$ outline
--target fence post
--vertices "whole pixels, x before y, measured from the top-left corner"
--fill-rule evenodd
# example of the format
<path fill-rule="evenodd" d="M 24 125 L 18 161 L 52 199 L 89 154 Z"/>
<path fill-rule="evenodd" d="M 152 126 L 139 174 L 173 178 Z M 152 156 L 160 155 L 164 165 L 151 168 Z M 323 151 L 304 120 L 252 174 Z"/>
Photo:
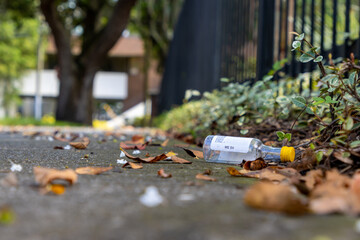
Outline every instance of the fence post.
<path fill-rule="evenodd" d="M 257 55 L 256 80 L 262 79 L 263 76 L 267 74 L 270 69 L 272 68 L 274 55 L 273 47 L 274 45 L 274 29 L 275 7 L 275 0 L 259 0 L 259 18 L 258 32 Z"/>

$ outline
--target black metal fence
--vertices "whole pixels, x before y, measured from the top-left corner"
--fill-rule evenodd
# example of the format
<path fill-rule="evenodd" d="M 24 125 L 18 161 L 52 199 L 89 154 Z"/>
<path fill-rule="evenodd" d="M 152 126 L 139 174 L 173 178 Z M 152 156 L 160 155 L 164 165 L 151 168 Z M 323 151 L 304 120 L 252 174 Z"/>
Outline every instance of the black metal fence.
<path fill-rule="evenodd" d="M 220 78 L 225 77 L 233 81 L 241 82 L 260 79 L 271 69 L 274 62 L 286 58 L 288 62 L 283 70 L 290 76 L 295 76 L 302 72 L 312 71 L 317 67 L 313 64 L 302 64 L 297 62 L 294 53 L 290 51 L 293 38 L 289 33 L 294 31 L 306 34 L 306 38 L 315 46 L 321 47 L 321 52 L 326 59 L 328 53 L 332 53 L 333 58 L 347 57 L 352 51 L 358 59 L 360 55 L 360 41 L 358 41 L 360 32 L 360 0 L 195 0 L 186 0 L 175 31 L 174 39 L 171 45 L 163 79 L 159 105 L 159 110 L 165 110 L 182 103 L 185 91 L 189 89 L 196 89 L 201 92 L 210 91 L 221 86 Z"/>

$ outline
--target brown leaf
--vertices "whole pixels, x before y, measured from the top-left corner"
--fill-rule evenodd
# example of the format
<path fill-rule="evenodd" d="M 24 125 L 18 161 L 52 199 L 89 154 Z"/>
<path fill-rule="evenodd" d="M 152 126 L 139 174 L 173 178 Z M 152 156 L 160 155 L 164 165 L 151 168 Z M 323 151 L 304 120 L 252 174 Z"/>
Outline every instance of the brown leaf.
<path fill-rule="evenodd" d="M 90 142 L 89 138 L 85 137 L 84 137 L 82 142 L 70 142 L 69 144 L 73 147 L 77 149 L 86 149 Z"/>
<path fill-rule="evenodd" d="M 283 175 L 269 169 L 262 169 L 264 170 L 260 172 L 259 177 L 261 179 L 265 179 L 271 181 L 281 181 L 287 179 L 287 177 Z"/>
<path fill-rule="evenodd" d="M 167 155 L 165 154 L 163 154 L 153 157 L 142 158 L 133 156 L 131 155 L 121 148 L 119 149 L 124 152 L 125 155 L 129 158 L 140 162 L 151 163 L 157 162 L 163 160 L 167 158 Z"/>
<path fill-rule="evenodd" d="M 258 159 L 257 159 L 253 161 L 246 161 L 243 167 L 244 169 L 248 170 L 252 170 L 252 171 L 256 170 L 260 170 L 266 167 L 267 167 L 267 165 L 264 160 L 265 159 L 260 158 Z"/>
<path fill-rule="evenodd" d="M 41 186 L 45 186 L 55 180 L 63 180 L 67 181 L 71 184 L 76 183 L 77 181 L 77 176 L 76 172 L 72 169 L 59 170 L 41 167 L 34 167 L 33 170 L 35 178 L 35 179 L 40 185 Z"/>
<path fill-rule="evenodd" d="M 344 157 L 343 154 L 345 152 L 336 151 L 338 152 L 334 152 L 333 155 L 335 158 L 347 164 L 351 165 L 353 164 L 353 160 L 348 157 Z"/>
<path fill-rule="evenodd" d="M 259 209 L 270 211 L 280 212 L 289 214 L 294 215 L 298 215 L 306 213 L 308 211 L 307 207 L 306 200 L 290 186 L 286 185 L 276 184 L 269 182 L 259 182 L 248 189 L 245 194 L 244 201 L 248 206 Z"/>
<path fill-rule="evenodd" d="M 16 174 L 13 172 L 8 173 L 4 178 L 2 178 L 0 182 L 1 186 L 6 187 L 16 187 L 18 184 L 18 180 Z"/>
<path fill-rule="evenodd" d="M 159 171 L 158 169 L 158 176 L 160 176 L 162 178 L 171 178 L 172 176 L 172 174 L 169 174 L 165 173 L 163 168 L 162 167 Z"/>
<path fill-rule="evenodd" d="M 351 194 L 350 187 L 353 181 L 348 176 L 342 175 L 336 170 L 332 170 L 326 172 L 325 180 L 316 186 L 310 194 L 310 209 L 315 213 L 319 214 L 340 213 L 354 214 L 359 212 L 360 208 L 359 204 L 355 196 Z"/>
<path fill-rule="evenodd" d="M 182 158 L 175 156 L 171 156 L 171 160 L 176 163 L 185 164 L 191 164 L 192 162 Z"/>
<path fill-rule="evenodd" d="M 143 144 L 135 144 L 129 145 L 123 142 L 120 143 L 120 148 L 128 150 L 131 149 L 145 150 L 147 145 L 148 145 L 148 142 L 147 142 Z"/>
<path fill-rule="evenodd" d="M 161 144 L 162 147 L 166 147 L 169 141 L 169 139 L 167 139 L 162 143 Z"/>
<path fill-rule="evenodd" d="M 106 172 L 114 168 L 112 167 L 80 167 L 75 170 L 76 173 L 79 174 L 95 175 L 102 174 L 100 173 Z"/>
<path fill-rule="evenodd" d="M 242 172 L 241 174 L 240 171 L 233 167 L 229 167 L 228 166 L 227 171 L 231 176 L 242 176 Z"/>
<path fill-rule="evenodd" d="M 216 179 L 207 175 L 205 175 L 200 173 L 196 175 L 196 179 L 210 181 L 217 181 Z"/>
<path fill-rule="evenodd" d="M 317 165 L 317 161 L 315 153 L 313 149 L 309 148 L 307 148 L 302 154 L 300 160 L 295 160 L 297 161 L 291 162 L 288 166 L 288 167 L 296 169 L 298 171 L 302 171 L 310 169 L 312 169 Z"/>
<path fill-rule="evenodd" d="M 126 163 L 130 165 L 132 169 L 142 169 L 143 168 L 142 164 L 135 163 L 131 162 Z"/>
<path fill-rule="evenodd" d="M 204 152 L 196 150 L 185 148 L 183 148 L 190 156 L 199 158 L 203 159 L 204 158 L 203 153 Z"/>
<path fill-rule="evenodd" d="M 65 147 L 59 146 L 55 146 L 54 149 L 63 150 L 64 148 Z"/>
<path fill-rule="evenodd" d="M 300 178 L 305 181 L 305 184 L 308 190 L 311 191 L 315 188 L 316 185 L 321 184 L 324 180 L 324 174 L 322 170 L 318 169 L 319 170 L 312 170 L 306 173 L 307 174 L 303 177 Z"/>
<path fill-rule="evenodd" d="M 133 135 L 131 139 L 131 142 L 134 144 L 144 144 L 145 142 L 145 137 L 141 135 Z"/>

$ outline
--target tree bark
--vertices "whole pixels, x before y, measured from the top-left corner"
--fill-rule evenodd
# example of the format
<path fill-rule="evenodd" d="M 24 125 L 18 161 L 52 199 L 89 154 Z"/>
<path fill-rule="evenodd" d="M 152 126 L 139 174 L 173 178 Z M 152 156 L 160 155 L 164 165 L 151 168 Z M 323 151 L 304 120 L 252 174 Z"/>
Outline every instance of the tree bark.
<path fill-rule="evenodd" d="M 56 113 L 56 119 L 65 121 L 78 122 L 88 125 L 92 125 L 93 103 L 93 84 L 95 75 L 105 60 L 109 51 L 115 44 L 120 37 L 127 24 L 131 9 L 137 0 L 118 0 L 114 7 L 112 14 L 107 24 L 103 29 L 96 31 L 96 17 L 85 19 L 84 34 L 82 40 L 82 49 L 81 54 L 77 56 L 73 56 L 71 52 L 71 36 L 68 30 L 64 26 L 59 15 L 58 16 L 56 1 L 50 0 L 41 0 L 40 7 L 51 29 L 57 50 L 58 64 L 58 72 L 60 83 L 60 88 Z M 94 10 L 90 7 L 83 10 L 88 10 L 89 15 L 94 14 Z"/>

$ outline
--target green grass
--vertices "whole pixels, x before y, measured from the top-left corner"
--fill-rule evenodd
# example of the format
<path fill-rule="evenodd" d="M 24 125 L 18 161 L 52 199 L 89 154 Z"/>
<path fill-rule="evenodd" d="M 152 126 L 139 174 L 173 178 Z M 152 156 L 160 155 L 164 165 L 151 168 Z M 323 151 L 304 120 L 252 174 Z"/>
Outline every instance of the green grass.
<path fill-rule="evenodd" d="M 56 121 L 52 123 L 47 122 L 42 120 L 36 120 L 35 118 L 27 117 L 17 117 L 15 118 L 6 118 L 0 119 L 0 125 L 11 126 L 27 126 L 31 125 L 36 126 L 82 126 L 81 124 L 77 123 L 61 121 Z"/>

